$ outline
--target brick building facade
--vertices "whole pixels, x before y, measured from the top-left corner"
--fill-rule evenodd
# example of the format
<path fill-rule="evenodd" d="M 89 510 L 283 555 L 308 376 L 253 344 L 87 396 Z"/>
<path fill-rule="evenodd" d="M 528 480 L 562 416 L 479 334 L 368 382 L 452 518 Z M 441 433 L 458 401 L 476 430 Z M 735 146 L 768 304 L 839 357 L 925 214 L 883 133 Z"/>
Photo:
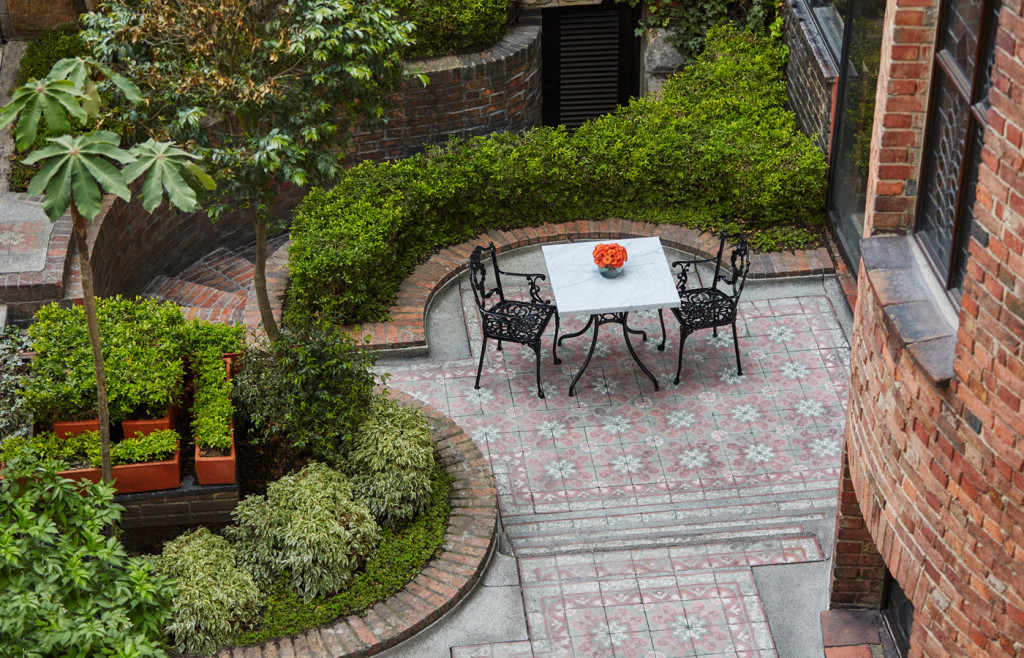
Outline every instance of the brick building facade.
<path fill-rule="evenodd" d="M 885 13 L 851 359 L 851 383 L 831 591 L 831 607 L 884 607 L 891 592 L 902 591 L 913 607 L 908 653 L 913 656 L 1012 656 L 1024 654 L 1024 357 L 1024 4 L 1021 0 L 889 0 Z"/>

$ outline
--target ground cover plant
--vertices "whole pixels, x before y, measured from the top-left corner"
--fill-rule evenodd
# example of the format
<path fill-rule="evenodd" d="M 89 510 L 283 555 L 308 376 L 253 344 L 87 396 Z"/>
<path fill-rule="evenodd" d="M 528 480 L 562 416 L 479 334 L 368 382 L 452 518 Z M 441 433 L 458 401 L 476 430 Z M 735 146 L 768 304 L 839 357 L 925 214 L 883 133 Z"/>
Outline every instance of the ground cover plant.
<path fill-rule="evenodd" d="M 787 109 L 782 67 L 786 56 L 782 43 L 731 27 L 719 27 L 709 32 L 706 52 L 666 84 L 661 97 L 637 99 L 613 114 L 587 122 L 572 134 L 560 128 L 541 128 L 519 135 L 504 133 L 461 140 L 400 161 L 362 164 L 346 172 L 334 189 L 313 189 L 297 210 L 293 224 L 286 321 L 299 326 L 323 320 L 343 325 L 385 319 L 397 287 L 415 265 L 439 248 L 466 240 L 483 231 L 581 219 L 614 216 L 688 225 L 705 231 L 745 231 L 753 248 L 760 250 L 803 247 L 813 243 L 821 232 L 826 165 L 820 150 L 797 129 L 794 116 Z"/>
<path fill-rule="evenodd" d="M 0 446 L 7 436 L 27 436 L 31 422 L 31 416 L 25 403 L 23 394 L 24 378 L 30 367 L 21 359 L 21 354 L 29 349 L 29 337 L 17 327 L 10 326 L 0 332 Z"/>

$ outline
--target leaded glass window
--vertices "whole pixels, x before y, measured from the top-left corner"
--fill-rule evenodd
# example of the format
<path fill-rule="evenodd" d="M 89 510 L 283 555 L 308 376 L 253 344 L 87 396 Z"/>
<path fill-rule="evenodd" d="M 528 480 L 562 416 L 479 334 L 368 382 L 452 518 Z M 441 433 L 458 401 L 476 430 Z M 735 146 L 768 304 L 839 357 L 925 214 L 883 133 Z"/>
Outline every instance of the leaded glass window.
<path fill-rule="evenodd" d="M 995 32 L 1001 0 L 949 0 L 943 4 L 932 84 L 931 102 L 917 218 L 916 235 L 936 274 L 954 299 L 958 299 L 966 263 L 968 242 L 983 138 Z"/>

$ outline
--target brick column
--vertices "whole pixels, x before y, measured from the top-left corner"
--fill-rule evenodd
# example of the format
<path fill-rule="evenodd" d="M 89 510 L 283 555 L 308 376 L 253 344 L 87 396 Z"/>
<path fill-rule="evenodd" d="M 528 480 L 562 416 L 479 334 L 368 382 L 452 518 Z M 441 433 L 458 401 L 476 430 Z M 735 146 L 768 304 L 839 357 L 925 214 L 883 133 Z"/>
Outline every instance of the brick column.
<path fill-rule="evenodd" d="M 866 236 L 881 232 L 907 233 L 913 229 L 921 164 L 921 160 L 939 4 L 938 0 L 897 0 L 887 5 L 883 29 L 882 55 L 879 73 L 868 186 L 868 202 L 865 216 Z"/>
<path fill-rule="evenodd" d="M 836 535 L 830 586 L 830 608 L 867 608 L 876 609 L 880 608 L 885 571 L 885 564 L 866 526 L 851 475 L 847 452 L 844 447 L 842 462 L 842 472 L 839 489 L 839 500 L 836 524 Z"/>

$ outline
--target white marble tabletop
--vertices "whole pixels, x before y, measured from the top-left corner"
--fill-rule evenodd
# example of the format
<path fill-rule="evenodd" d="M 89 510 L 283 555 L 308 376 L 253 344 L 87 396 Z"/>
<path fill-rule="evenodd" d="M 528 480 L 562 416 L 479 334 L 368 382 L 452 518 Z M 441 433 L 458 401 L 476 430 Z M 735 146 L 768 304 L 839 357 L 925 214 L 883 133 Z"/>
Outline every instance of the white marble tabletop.
<path fill-rule="evenodd" d="M 559 314 L 598 314 L 672 307 L 679 304 L 679 296 L 659 237 L 608 240 L 562 244 L 542 245 L 542 251 Z M 617 278 L 607 279 L 602 276 L 593 260 L 593 251 L 597 244 L 615 242 L 627 250 L 627 258 L 622 272 Z"/>

